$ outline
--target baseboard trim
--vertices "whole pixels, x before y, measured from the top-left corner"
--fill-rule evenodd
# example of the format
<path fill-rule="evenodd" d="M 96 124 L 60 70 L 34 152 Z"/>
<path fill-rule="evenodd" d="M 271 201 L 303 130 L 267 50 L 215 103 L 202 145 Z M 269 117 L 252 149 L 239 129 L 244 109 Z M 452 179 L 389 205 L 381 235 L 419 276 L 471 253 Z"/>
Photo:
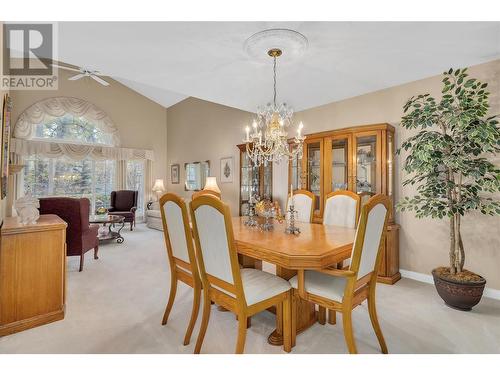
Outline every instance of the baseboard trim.
<path fill-rule="evenodd" d="M 402 277 L 430 284 L 434 283 L 432 275 L 420 273 L 412 271 L 400 269 L 400 272 Z M 496 289 L 488 288 L 486 287 L 484 291 L 483 296 L 491 299 L 500 300 L 500 290 Z"/>

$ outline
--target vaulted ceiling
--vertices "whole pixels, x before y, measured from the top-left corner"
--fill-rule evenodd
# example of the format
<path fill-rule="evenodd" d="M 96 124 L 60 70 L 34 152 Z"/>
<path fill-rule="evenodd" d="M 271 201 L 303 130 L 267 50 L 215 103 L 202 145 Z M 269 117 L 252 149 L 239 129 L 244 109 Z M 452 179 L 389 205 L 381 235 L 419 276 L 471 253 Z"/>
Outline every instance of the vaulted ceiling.
<path fill-rule="evenodd" d="M 272 98 L 272 61 L 254 61 L 243 50 L 244 41 L 256 32 L 271 28 L 286 28 L 298 31 L 308 38 L 309 47 L 300 59 L 288 62 L 285 54 L 278 62 L 278 99 L 287 102 L 297 111 L 435 75 L 451 67 L 464 67 L 500 58 L 500 23 L 458 22 L 195 22 L 60 22 L 58 29 L 58 60 L 71 64 L 99 70 L 166 107 L 191 96 L 252 112 Z"/>

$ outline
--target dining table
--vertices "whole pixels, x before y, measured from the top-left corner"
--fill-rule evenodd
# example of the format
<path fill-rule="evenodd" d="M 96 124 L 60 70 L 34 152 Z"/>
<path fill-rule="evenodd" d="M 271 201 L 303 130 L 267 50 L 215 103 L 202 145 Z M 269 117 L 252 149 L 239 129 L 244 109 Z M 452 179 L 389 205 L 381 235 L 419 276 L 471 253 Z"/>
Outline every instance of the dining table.
<path fill-rule="evenodd" d="M 288 280 L 294 276 L 300 269 L 317 270 L 337 265 L 350 257 L 356 231 L 355 229 L 344 227 L 302 222 L 296 223 L 300 230 L 298 234 L 285 234 L 286 222 L 273 221 L 272 230 L 263 231 L 259 225 L 253 227 L 245 225 L 248 217 L 232 217 L 234 236 L 240 263 L 244 267 L 262 269 L 262 261 L 276 265 L 276 275 Z M 299 298 L 294 302 L 297 304 L 295 321 L 293 325 L 296 329 L 297 335 L 314 324 L 317 320 L 315 305 Z M 282 335 L 283 316 L 281 310 L 277 308 L 273 311 L 276 315 L 276 329 L 268 336 L 268 342 L 273 345 L 282 345 L 283 340 Z"/>

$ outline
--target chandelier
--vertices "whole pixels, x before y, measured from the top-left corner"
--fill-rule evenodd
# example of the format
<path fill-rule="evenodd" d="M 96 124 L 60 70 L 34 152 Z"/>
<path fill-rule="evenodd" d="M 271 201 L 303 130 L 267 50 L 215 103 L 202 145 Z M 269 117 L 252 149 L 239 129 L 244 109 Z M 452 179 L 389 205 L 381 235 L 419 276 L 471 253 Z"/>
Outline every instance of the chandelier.
<path fill-rule="evenodd" d="M 296 158 L 301 159 L 303 155 L 303 143 L 306 137 L 301 134 L 303 126 L 301 121 L 297 128 L 297 134 L 293 139 L 291 148 L 288 139 L 288 129 L 292 124 L 293 110 L 284 103 L 277 104 L 276 99 L 276 66 L 277 58 L 282 55 L 282 51 L 276 47 L 268 51 L 268 55 L 273 58 L 273 102 L 268 104 L 263 108 L 258 108 L 257 117 L 252 124 L 252 133 L 249 126 L 246 127 L 246 136 L 245 140 L 247 154 L 255 166 L 266 165 L 271 162 L 275 162 L 279 163 L 284 157 L 290 160 Z"/>

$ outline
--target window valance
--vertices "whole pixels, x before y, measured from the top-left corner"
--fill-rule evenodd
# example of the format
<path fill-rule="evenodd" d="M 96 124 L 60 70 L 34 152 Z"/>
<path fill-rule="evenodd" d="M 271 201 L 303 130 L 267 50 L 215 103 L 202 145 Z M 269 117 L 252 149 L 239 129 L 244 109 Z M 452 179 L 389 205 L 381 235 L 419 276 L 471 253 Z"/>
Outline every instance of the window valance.
<path fill-rule="evenodd" d="M 13 136 L 17 138 L 30 139 L 35 135 L 36 126 L 41 123 L 47 122 L 52 120 L 69 114 L 75 116 L 84 118 L 92 122 L 103 132 L 112 136 L 114 146 L 120 145 L 117 129 L 110 117 L 103 111 L 93 104 L 85 100 L 71 97 L 54 97 L 42 100 L 32 105 L 28 108 L 20 115 L 14 128 Z"/>
<path fill-rule="evenodd" d="M 64 156 L 73 160 L 81 160 L 87 158 L 91 158 L 97 160 L 149 160 L 154 161 L 154 154 L 152 150 L 148 150 L 116 147 L 109 147 L 98 145 L 94 145 L 74 144 L 62 142 L 55 142 L 37 141 L 25 139 L 11 138 L 10 151 L 21 156 L 26 156 L 35 155 L 53 158 L 62 157 Z"/>

